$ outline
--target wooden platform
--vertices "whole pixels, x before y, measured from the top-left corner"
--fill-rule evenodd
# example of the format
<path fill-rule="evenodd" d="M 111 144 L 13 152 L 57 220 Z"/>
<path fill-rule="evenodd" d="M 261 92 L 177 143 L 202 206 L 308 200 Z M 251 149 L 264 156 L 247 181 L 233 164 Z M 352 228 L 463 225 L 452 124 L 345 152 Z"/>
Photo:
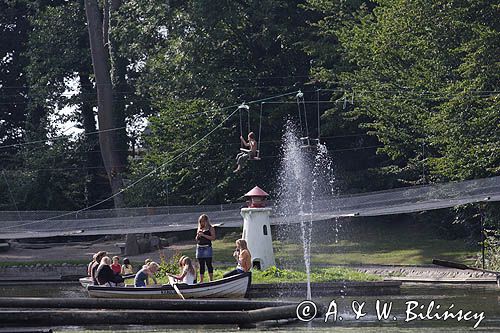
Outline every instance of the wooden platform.
<path fill-rule="evenodd" d="M 87 326 L 94 325 L 107 325 L 111 323 L 118 325 L 178 325 L 225 324 L 244 326 L 263 321 L 273 320 L 292 319 L 296 318 L 296 303 L 268 302 L 244 300 L 129 300 L 44 298 L 0 298 L 0 321 L 3 327 L 27 327 L 81 325 Z"/>

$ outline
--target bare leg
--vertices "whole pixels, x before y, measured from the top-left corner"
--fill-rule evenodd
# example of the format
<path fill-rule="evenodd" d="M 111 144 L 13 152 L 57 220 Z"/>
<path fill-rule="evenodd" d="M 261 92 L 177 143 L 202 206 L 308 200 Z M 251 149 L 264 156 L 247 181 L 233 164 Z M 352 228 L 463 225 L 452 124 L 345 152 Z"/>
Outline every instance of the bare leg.
<path fill-rule="evenodd" d="M 209 280 L 212 281 L 213 281 L 213 273 L 209 273 Z"/>
<path fill-rule="evenodd" d="M 204 274 L 200 274 L 200 282 L 198 283 L 203 283 L 204 279 Z"/>

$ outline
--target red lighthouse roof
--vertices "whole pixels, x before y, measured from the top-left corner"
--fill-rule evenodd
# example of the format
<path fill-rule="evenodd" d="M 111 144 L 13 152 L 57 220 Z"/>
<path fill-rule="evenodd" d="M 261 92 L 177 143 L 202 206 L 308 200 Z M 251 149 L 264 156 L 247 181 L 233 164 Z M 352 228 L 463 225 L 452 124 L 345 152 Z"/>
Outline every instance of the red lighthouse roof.
<path fill-rule="evenodd" d="M 255 186 L 255 187 L 243 196 L 248 197 L 266 197 L 270 195 L 257 186 Z"/>

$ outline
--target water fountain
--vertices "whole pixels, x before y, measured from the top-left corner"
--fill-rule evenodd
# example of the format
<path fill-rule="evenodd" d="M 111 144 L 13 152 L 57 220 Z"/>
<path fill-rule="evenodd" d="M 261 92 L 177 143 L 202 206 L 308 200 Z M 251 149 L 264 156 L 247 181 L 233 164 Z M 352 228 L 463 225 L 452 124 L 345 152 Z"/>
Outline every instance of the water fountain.
<path fill-rule="evenodd" d="M 312 228 L 315 210 L 314 203 L 318 198 L 333 195 L 335 191 L 333 171 L 333 164 L 328 155 L 326 147 L 320 144 L 315 148 L 304 149 L 298 135 L 297 127 L 289 120 L 286 125 L 282 141 L 282 152 L 280 169 L 278 179 L 278 194 L 276 202 L 275 212 L 282 222 L 278 233 L 281 239 L 287 239 L 293 236 L 296 224 L 290 224 L 291 219 L 296 219 L 300 224 L 300 236 L 303 247 L 303 258 L 307 279 L 307 298 L 311 300 L 311 286 L 310 282 L 311 268 L 311 248 Z"/>

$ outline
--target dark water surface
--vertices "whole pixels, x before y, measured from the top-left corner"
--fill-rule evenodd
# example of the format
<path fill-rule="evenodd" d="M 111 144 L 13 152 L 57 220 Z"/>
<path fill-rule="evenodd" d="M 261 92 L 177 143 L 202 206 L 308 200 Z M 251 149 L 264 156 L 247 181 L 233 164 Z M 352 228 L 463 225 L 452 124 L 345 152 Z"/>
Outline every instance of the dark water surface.
<path fill-rule="evenodd" d="M 468 331 L 481 332 L 500 331 L 500 306 L 499 302 L 500 290 L 493 284 L 484 285 L 416 284 L 402 286 L 401 295 L 385 296 L 359 296 L 345 297 L 337 296 L 329 298 L 313 298 L 314 303 L 328 307 L 329 304 L 336 304 L 337 313 L 336 322 L 333 315 L 325 322 L 325 316 L 317 318 L 310 322 L 268 323 L 259 325 L 249 331 L 271 331 L 276 332 L 305 331 L 328 332 L 326 331 L 345 332 L 458 332 Z M 113 326 L 111 322 L 109 326 L 75 327 L 52 327 L 54 332 L 171 332 L 175 331 L 192 332 L 242 332 L 235 326 L 219 326 L 211 325 L 189 326 Z M 0 297 L 59 297 L 72 298 L 87 297 L 86 292 L 78 284 L 48 284 L 42 285 L 0 285 Z M 460 320 L 449 318 L 446 322 L 443 318 L 436 320 L 418 318 L 406 321 L 418 315 L 425 316 L 432 301 L 434 306 L 429 315 L 436 319 L 436 314 L 442 317 L 447 309 L 449 313 L 457 314 L 461 309 L 463 314 L 469 312 L 468 317 Z M 390 314 L 386 320 L 378 318 L 376 309 L 378 299 L 380 307 L 392 305 Z M 474 327 L 482 312 L 484 317 L 475 330 Z M 353 309 L 353 305 L 363 317 L 355 318 L 356 313 Z M 299 299 L 284 298 L 281 300 L 289 300 L 300 301 Z M 332 305 L 331 310 L 336 308 Z"/>

